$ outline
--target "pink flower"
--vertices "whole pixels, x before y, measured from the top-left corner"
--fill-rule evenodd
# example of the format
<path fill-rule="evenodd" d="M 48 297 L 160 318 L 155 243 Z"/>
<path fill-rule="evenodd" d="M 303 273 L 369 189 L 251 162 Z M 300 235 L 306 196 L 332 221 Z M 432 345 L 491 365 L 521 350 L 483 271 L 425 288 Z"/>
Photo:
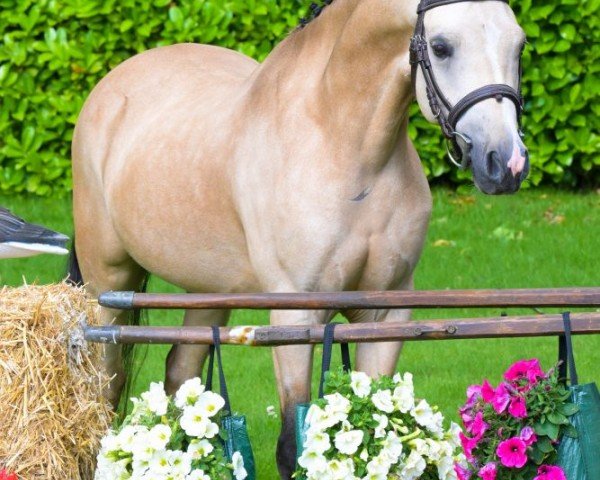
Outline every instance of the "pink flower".
<path fill-rule="evenodd" d="M 502 464 L 507 467 L 511 467 L 522 468 L 526 463 L 528 459 L 526 453 L 526 445 L 524 441 L 517 437 L 513 437 L 501 442 L 498 446 L 496 452 Z"/>
<path fill-rule="evenodd" d="M 501 413 L 505 410 L 508 405 L 510 401 L 510 396 L 508 391 L 503 383 L 501 383 L 494 392 L 494 396 L 491 402 L 496 413 Z"/>
<path fill-rule="evenodd" d="M 478 412 L 473 420 L 467 430 L 470 433 L 476 438 L 480 439 L 489 427 L 489 423 L 488 425 L 483 419 L 483 412 Z"/>
<path fill-rule="evenodd" d="M 560 467 L 556 466 L 546 465 L 541 465 L 537 470 L 538 475 L 532 480 L 567 480 L 565 475 L 563 471 Z"/>
<path fill-rule="evenodd" d="M 491 385 L 487 379 L 483 382 L 481 389 L 481 395 L 485 403 L 492 403 L 495 393 L 494 389 Z"/>
<path fill-rule="evenodd" d="M 526 426 L 521 431 L 519 437 L 526 445 L 528 447 L 535 443 L 537 441 L 537 437 L 535 433 L 534 432 L 533 428 Z"/>
<path fill-rule="evenodd" d="M 473 418 L 469 413 L 461 413 L 461 417 L 466 429 L 469 431 L 474 419 Z"/>
<path fill-rule="evenodd" d="M 458 478 L 458 480 L 470 480 L 471 476 L 471 472 L 463 467 L 458 463 L 454 463 L 454 470 Z"/>
<path fill-rule="evenodd" d="M 496 463 L 490 462 L 483 467 L 479 470 L 478 475 L 483 480 L 496 480 L 497 471 L 496 467 Z"/>
<path fill-rule="evenodd" d="M 470 438 L 466 436 L 460 431 L 459 436 L 461 443 L 465 456 L 470 463 L 474 463 L 474 459 L 472 451 L 476 448 L 480 438 Z"/>
<path fill-rule="evenodd" d="M 537 378 L 544 378 L 544 373 L 540 366 L 538 359 L 532 359 L 528 360 L 520 360 L 511 365 L 504 375 L 505 379 L 511 382 L 518 382 L 521 380 L 526 380 L 531 384 L 537 383 Z"/>
<path fill-rule="evenodd" d="M 511 415 L 516 418 L 523 418 L 527 417 L 526 402 L 524 398 L 520 396 L 516 396 L 511 398 L 508 410 Z"/>

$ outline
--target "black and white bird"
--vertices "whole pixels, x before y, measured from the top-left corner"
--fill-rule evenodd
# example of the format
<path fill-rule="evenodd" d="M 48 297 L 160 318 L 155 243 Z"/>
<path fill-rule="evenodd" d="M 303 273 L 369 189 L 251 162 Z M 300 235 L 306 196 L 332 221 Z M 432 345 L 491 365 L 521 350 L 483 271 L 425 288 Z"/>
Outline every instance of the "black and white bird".
<path fill-rule="evenodd" d="M 13 214 L 7 209 L 0 207 L 0 259 L 24 257 L 33 256 L 46 253 L 63 255 L 68 253 L 66 246 L 69 239 L 67 236 L 38 225 L 28 223 Z"/>

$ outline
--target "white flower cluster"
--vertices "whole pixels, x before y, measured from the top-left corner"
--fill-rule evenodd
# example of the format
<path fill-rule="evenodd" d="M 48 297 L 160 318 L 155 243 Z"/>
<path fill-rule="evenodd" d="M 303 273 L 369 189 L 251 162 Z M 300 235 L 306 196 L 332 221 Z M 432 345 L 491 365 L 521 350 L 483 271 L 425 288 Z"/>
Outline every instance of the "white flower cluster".
<path fill-rule="evenodd" d="M 119 430 L 109 432 L 102 440 L 94 480 L 212 480 L 207 471 L 218 461 L 217 470 L 227 470 L 238 480 L 244 480 L 247 475 L 240 452 L 234 452 L 231 464 L 224 459 L 219 437 L 219 426 L 214 420 L 226 403 L 220 395 L 205 390 L 198 377 L 185 382 L 176 393 L 174 401 L 165 392 L 162 382 L 152 383 L 149 390 L 141 395 L 141 399 L 132 399 L 134 406 L 133 411 Z"/>
<path fill-rule="evenodd" d="M 435 472 L 440 480 L 457 480 L 454 463 L 461 460 L 461 455 L 457 453 L 460 443 L 458 435 L 461 429 L 453 423 L 448 431 L 443 428 L 443 416 L 423 400 L 416 403 L 411 373 L 397 374 L 392 379 L 385 377 L 373 380 L 363 372 L 352 372 L 343 376 L 347 377 L 350 388 L 339 390 L 312 405 L 307 413 L 306 422 L 307 429 L 303 452 L 298 461 L 302 474 L 309 480 L 385 480 L 389 478 L 401 480 L 416 480 L 428 469 Z"/>

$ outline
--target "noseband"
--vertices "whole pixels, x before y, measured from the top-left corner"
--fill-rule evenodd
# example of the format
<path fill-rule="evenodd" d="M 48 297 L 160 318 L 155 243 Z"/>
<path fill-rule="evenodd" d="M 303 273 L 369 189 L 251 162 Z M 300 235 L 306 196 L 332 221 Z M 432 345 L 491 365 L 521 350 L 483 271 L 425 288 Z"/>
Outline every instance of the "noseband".
<path fill-rule="evenodd" d="M 467 94 L 453 106 L 443 94 L 435 78 L 429 56 L 424 24 L 425 12 L 438 6 L 467 1 L 491 1 L 489 0 L 421 0 L 417 10 L 418 17 L 414 33 L 410 43 L 410 61 L 412 68 L 413 85 L 416 85 L 416 68 L 420 66 L 425 82 L 427 98 L 431 109 L 449 143 L 448 153 L 452 162 L 460 168 L 466 168 L 471 160 L 469 154 L 472 144 L 469 137 L 456 131 L 456 126 L 461 117 L 472 107 L 483 100 L 494 98 L 499 102 L 506 98 L 513 102 L 516 108 L 518 123 L 520 127 L 523 99 L 520 91 L 521 77 L 521 68 L 519 64 L 519 92 L 507 84 L 490 84 L 477 89 Z M 457 162 L 453 155 L 458 155 L 462 157 L 461 163 Z M 507 3 L 509 0 L 494 0 Z"/>

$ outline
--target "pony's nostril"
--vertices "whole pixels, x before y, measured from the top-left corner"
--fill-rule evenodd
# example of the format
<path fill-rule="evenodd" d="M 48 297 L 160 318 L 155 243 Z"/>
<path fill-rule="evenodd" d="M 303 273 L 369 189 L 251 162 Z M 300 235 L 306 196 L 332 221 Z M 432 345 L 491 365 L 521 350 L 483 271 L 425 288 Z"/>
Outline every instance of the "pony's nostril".
<path fill-rule="evenodd" d="M 502 169 L 500 157 L 496 151 L 492 151 L 487 154 L 486 159 L 486 167 L 487 173 L 490 178 L 494 178 L 499 179 L 502 175 Z"/>

